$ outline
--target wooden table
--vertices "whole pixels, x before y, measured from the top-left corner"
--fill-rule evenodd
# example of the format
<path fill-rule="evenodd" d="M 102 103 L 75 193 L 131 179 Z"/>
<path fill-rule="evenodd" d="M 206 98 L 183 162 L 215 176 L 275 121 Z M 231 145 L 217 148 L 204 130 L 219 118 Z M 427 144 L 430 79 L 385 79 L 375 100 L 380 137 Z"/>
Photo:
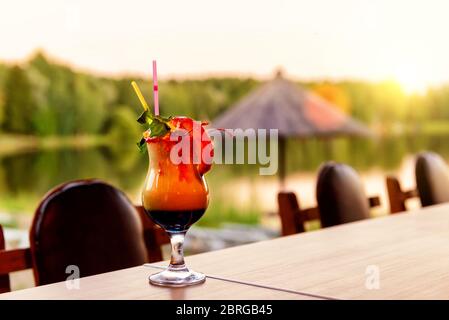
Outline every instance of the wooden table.
<path fill-rule="evenodd" d="M 440 205 L 425 209 L 357 222 L 307 233 L 187 257 L 187 265 L 210 276 L 205 284 L 187 288 L 169 289 L 150 286 L 146 278 L 161 266 L 165 266 L 166 262 L 123 270 L 81 279 L 81 290 L 67 290 L 64 282 L 0 295 L 1 299 L 45 299 L 49 298 L 88 299 L 328 299 L 449 299 L 449 205 Z M 379 282 L 378 290 L 371 280 L 376 280 L 377 275 Z"/>
<path fill-rule="evenodd" d="M 161 300 L 174 299 L 178 300 L 183 299 L 301 299 L 313 299 L 312 297 L 304 296 L 299 294 L 276 290 L 266 289 L 260 287 L 213 279 L 207 279 L 205 284 L 184 288 L 178 288 L 172 289 L 153 286 L 148 283 L 148 276 L 158 271 L 158 269 L 141 266 L 117 271 L 83 278 L 80 279 L 80 290 L 74 289 L 68 290 L 64 282 L 6 293 L 0 295 L 0 299 L 154 299 Z"/>

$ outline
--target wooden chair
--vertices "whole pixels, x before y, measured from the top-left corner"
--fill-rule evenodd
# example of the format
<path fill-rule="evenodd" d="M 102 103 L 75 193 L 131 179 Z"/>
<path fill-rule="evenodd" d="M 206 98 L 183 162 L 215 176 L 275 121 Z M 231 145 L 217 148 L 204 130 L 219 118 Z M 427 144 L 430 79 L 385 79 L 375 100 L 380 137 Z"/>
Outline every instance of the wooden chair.
<path fill-rule="evenodd" d="M 0 289 L 0 293 L 9 292 L 10 290 L 10 284 L 9 273 L 23 270 L 28 269 L 32 267 L 32 263 L 31 254 L 30 248 L 23 248 L 11 250 L 5 250 L 5 245 L 3 229 L 0 225 Z"/>
<path fill-rule="evenodd" d="M 403 212 L 407 210 L 406 203 L 407 200 L 416 197 L 418 197 L 418 193 L 417 189 L 407 190 L 403 190 L 398 179 L 393 176 L 386 176 L 386 184 L 389 201 L 390 207 L 390 213 L 392 214 L 400 212 Z"/>
<path fill-rule="evenodd" d="M 2 293 L 6 292 L 10 290 L 10 286 L 9 275 L 7 274 L 0 274 L 0 293 Z M 0 252 L 4 250 L 5 250 L 5 242 L 3 230 L 2 226 L 0 224 Z M 0 267 L 1 269 L 1 265 Z"/>
<path fill-rule="evenodd" d="M 407 210 L 406 204 L 406 200 L 419 196 L 422 207 L 447 202 L 449 202 L 449 169 L 443 159 L 437 154 L 433 152 L 421 152 L 416 156 L 415 175 L 417 188 L 410 190 L 402 190 L 400 183 L 396 177 L 392 176 L 386 177 L 386 182 L 390 206 L 390 213 L 402 212 Z"/>
<path fill-rule="evenodd" d="M 368 198 L 365 193 L 362 181 L 356 171 L 351 167 L 347 165 L 330 161 L 324 164 L 320 167 L 317 183 L 316 196 L 320 214 L 320 218 L 322 227 L 327 227 L 355 221 L 365 219 L 370 217 L 370 208 L 379 205 L 380 201 L 379 197 L 374 197 Z"/>
<path fill-rule="evenodd" d="M 449 202 L 449 169 L 445 161 L 437 154 L 433 152 L 423 152 L 417 155 L 415 170 L 416 184 L 422 207 L 443 203 Z"/>
<path fill-rule="evenodd" d="M 81 276 L 86 276 L 134 266 L 149 262 L 162 260 L 160 245 L 169 242 L 163 231 L 149 220 L 141 207 L 133 207 L 125 195 L 114 187 L 97 180 L 81 180 L 64 184 L 52 190 L 46 195 L 36 211 L 30 233 L 30 248 L 10 250 L 0 250 L 0 278 L 8 280 L 0 280 L 0 291 L 10 291 L 8 273 L 15 271 L 33 268 L 36 285 L 40 285 L 65 280 L 68 276 L 65 271 L 67 265 L 75 265 L 79 267 Z"/>
<path fill-rule="evenodd" d="M 169 244 L 170 240 L 164 230 L 153 222 L 146 214 L 144 210 L 143 206 L 135 206 L 138 213 L 143 226 L 143 236 L 147 251 L 148 262 L 155 262 L 163 260 L 161 246 L 165 244 Z"/>
<path fill-rule="evenodd" d="M 282 234 L 284 236 L 299 233 L 305 232 L 305 222 L 315 220 L 320 219 L 318 207 L 309 208 L 305 209 L 301 209 L 295 193 L 291 192 L 278 192 L 278 197 L 279 215 L 281 220 Z"/>
<path fill-rule="evenodd" d="M 356 172 L 350 167 L 345 165 L 332 162 L 328 162 L 320 168 L 317 186 L 317 197 L 318 207 L 301 209 L 299 203 L 295 194 L 291 192 L 282 192 L 278 194 L 279 215 L 280 215 L 282 227 L 282 236 L 303 232 L 305 231 L 305 222 L 320 219 L 321 226 L 325 227 L 358 220 L 369 217 L 369 208 L 375 207 L 380 205 L 380 200 L 378 196 L 366 198 L 360 180 Z"/>
<path fill-rule="evenodd" d="M 9 275 L 7 274 L 2 274 L 1 271 L 0 272 L 0 293 L 2 293 L 10 291 L 10 286 Z M 0 251 L 1 253 L 4 249 L 5 251 L 5 242 L 3 230 L 2 226 L 0 224 Z M 1 270 L 2 266 L 1 264 L 0 266 L 0 270 Z"/>

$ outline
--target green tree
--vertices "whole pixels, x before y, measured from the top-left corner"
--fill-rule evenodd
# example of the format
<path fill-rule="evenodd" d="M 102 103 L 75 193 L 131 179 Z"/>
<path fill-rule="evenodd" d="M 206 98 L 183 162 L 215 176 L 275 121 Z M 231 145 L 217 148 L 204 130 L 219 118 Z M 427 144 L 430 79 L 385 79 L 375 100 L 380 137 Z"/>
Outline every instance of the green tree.
<path fill-rule="evenodd" d="M 8 69 L 5 64 L 0 64 L 0 129 L 2 125 L 4 118 L 4 111 L 5 97 L 4 90 L 3 90 L 8 70 Z"/>
<path fill-rule="evenodd" d="M 32 88 L 32 96 L 35 106 L 35 110 L 33 113 L 33 123 L 34 133 L 41 136 L 57 135 L 58 131 L 58 125 L 55 111 L 50 105 L 48 99 L 48 92 L 50 84 L 49 79 L 34 67 L 28 67 L 27 72 Z"/>
<path fill-rule="evenodd" d="M 105 102 L 106 98 L 102 88 L 101 83 L 85 75 L 77 74 L 74 78 L 73 89 L 74 87 L 74 102 L 73 106 L 76 110 L 75 119 L 75 127 L 74 129 L 76 133 L 87 134 L 95 134 L 99 132 L 104 123 L 106 116 L 106 104 Z"/>
<path fill-rule="evenodd" d="M 47 58 L 42 53 L 38 52 L 29 62 L 29 67 L 35 69 L 44 77 L 48 80 L 49 84 L 47 91 L 48 110 L 45 111 L 48 117 L 56 119 L 57 127 L 57 134 L 62 135 L 68 135 L 73 134 L 76 130 L 76 116 L 78 112 L 75 100 L 75 89 L 74 91 L 75 74 L 71 69 L 65 66 L 49 62 Z"/>
<path fill-rule="evenodd" d="M 135 143 L 141 139 L 142 135 L 142 129 L 141 124 L 137 123 L 135 113 L 132 112 L 128 106 L 121 105 L 115 108 L 115 109 L 111 114 L 108 124 L 108 129 L 111 140 L 113 141 L 112 146 L 119 146 L 123 143 L 125 145 L 135 147 Z"/>
<path fill-rule="evenodd" d="M 9 72 L 5 85 L 4 129 L 7 131 L 16 133 L 27 134 L 32 133 L 33 123 L 33 117 L 34 105 L 32 97 L 30 81 L 23 69 L 18 66 L 13 66 Z"/>

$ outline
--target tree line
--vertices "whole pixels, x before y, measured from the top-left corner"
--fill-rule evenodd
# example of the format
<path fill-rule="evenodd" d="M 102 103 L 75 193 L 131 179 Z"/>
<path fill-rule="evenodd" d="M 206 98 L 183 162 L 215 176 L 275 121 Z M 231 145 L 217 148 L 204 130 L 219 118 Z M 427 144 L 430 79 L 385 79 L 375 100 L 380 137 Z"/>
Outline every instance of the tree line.
<path fill-rule="evenodd" d="M 141 79 L 102 77 L 75 70 L 67 66 L 49 60 L 42 52 L 38 52 L 22 65 L 10 65 L 0 64 L 0 132 L 6 133 L 51 136 L 116 134 L 136 136 L 140 130 L 135 120 L 141 110 L 139 102 L 130 86 L 131 79 L 137 81 L 148 100 L 152 95 L 149 80 Z M 387 126 L 396 123 L 417 124 L 429 120 L 449 119 L 449 85 L 432 89 L 421 95 L 406 95 L 398 84 L 391 82 L 341 81 L 339 82 L 310 82 L 301 84 L 332 102 L 353 117 L 367 124 Z M 160 83 L 160 105 L 162 112 L 168 115 L 186 115 L 198 119 L 213 119 L 261 83 L 257 80 L 248 78 L 210 78 L 199 80 L 171 80 Z"/>

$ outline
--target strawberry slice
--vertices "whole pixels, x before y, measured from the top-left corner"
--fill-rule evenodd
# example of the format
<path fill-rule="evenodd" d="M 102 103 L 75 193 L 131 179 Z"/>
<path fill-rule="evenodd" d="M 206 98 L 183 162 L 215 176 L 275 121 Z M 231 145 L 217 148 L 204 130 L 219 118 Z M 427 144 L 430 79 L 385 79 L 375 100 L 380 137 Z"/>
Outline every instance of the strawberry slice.
<path fill-rule="evenodd" d="M 201 162 L 198 166 L 198 170 L 201 176 L 202 175 L 203 175 L 211 169 L 213 157 L 214 157 L 214 151 L 212 142 L 209 135 L 207 133 L 204 128 L 204 125 L 201 126 L 202 135 L 203 139 L 201 143 L 201 151 L 202 153 Z"/>
<path fill-rule="evenodd" d="M 190 118 L 182 116 L 176 116 L 178 117 L 174 117 L 170 120 L 170 124 L 175 128 L 178 128 L 183 129 L 189 132 L 191 132 L 193 129 L 193 124 L 194 120 Z"/>
<path fill-rule="evenodd" d="M 212 161 L 214 154 L 212 142 L 204 127 L 209 123 L 203 121 L 201 124 L 201 138 L 202 136 L 201 145 L 201 154 L 199 156 L 200 160 L 200 164 L 197 165 L 197 169 L 200 175 L 203 175 L 211 169 Z M 194 120 L 187 117 L 180 116 L 178 117 L 173 117 L 169 124 L 175 128 L 183 129 L 189 132 L 190 137 L 193 139 Z M 191 145 L 193 151 L 193 142 Z"/>

